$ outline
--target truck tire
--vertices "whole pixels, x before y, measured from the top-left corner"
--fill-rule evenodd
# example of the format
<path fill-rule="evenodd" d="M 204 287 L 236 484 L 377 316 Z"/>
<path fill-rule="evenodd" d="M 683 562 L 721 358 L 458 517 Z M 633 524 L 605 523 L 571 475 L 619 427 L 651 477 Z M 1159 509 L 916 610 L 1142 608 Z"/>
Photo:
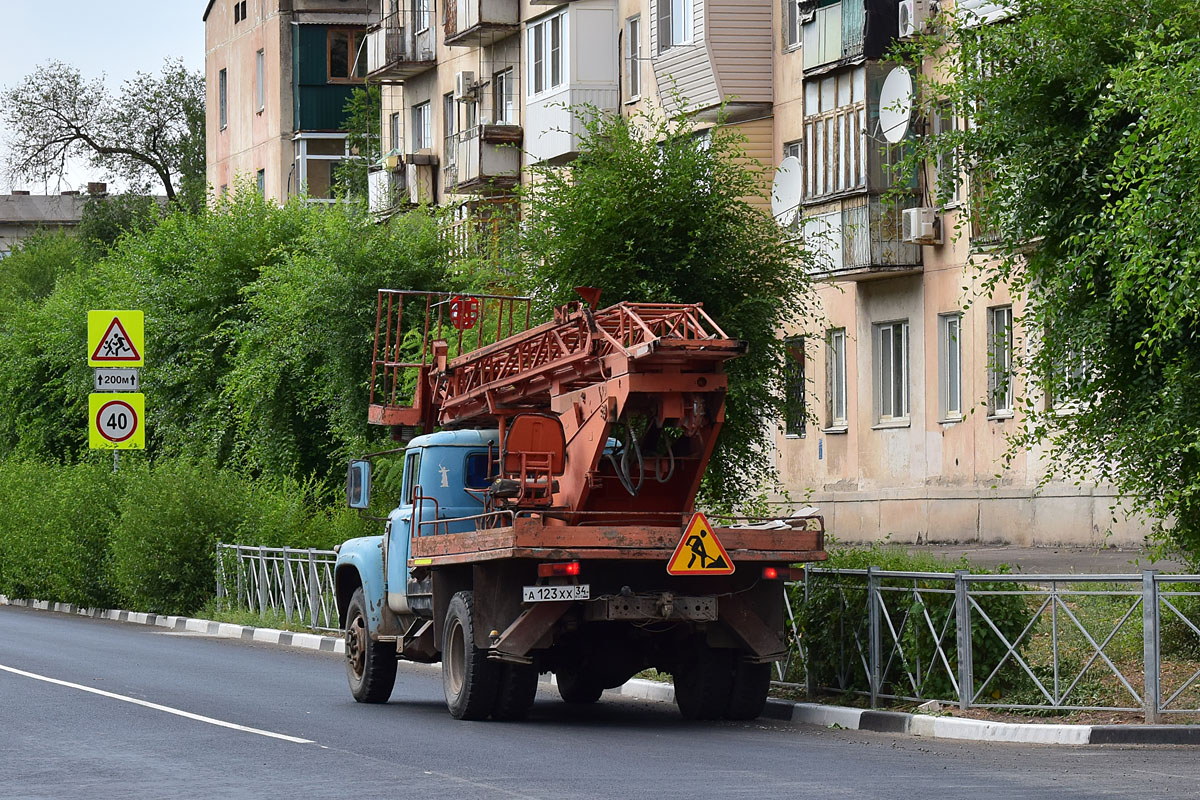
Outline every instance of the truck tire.
<path fill-rule="evenodd" d="M 731 720 L 753 720 L 760 716 L 765 706 L 770 686 L 771 663 L 751 663 L 738 656 L 734 669 L 732 686 L 728 704 L 724 716 Z"/>
<path fill-rule="evenodd" d="M 487 659 L 487 651 L 476 647 L 474 637 L 473 592 L 462 590 L 453 596 L 448 607 L 444 626 L 442 664 L 443 682 L 447 708 L 455 719 L 480 720 L 487 718 L 493 709 L 497 691 L 498 672 L 497 665 Z"/>
<path fill-rule="evenodd" d="M 345 643 L 346 669 L 352 695 L 356 701 L 363 703 L 386 703 L 393 691 L 397 670 L 397 661 L 395 647 L 371 639 L 368 633 L 364 592 L 360 586 L 352 596 L 346 612 Z"/>
<path fill-rule="evenodd" d="M 491 715 L 494 720 L 519 720 L 525 717 L 536 696 L 538 676 L 537 668 L 532 665 L 505 663 L 499 665 L 496 696 Z"/>
<path fill-rule="evenodd" d="M 694 659 L 675 673 L 674 678 L 676 702 L 682 716 L 690 720 L 713 720 L 722 718 L 730 702 L 733 679 L 732 653 L 727 650 L 711 648 L 702 644 L 696 648 Z"/>
<path fill-rule="evenodd" d="M 556 680 L 560 696 L 566 702 L 572 704 L 589 704 L 597 702 L 601 697 L 603 689 L 597 681 L 586 673 L 576 672 L 561 672 L 556 674 Z"/>

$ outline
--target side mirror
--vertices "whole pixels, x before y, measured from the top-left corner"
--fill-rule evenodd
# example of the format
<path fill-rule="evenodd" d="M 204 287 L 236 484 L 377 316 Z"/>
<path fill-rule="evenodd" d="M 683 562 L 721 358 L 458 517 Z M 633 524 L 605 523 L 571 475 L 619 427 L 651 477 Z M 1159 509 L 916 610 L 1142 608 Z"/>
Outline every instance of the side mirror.
<path fill-rule="evenodd" d="M 347 503 L 350 508 L 359 509 L 368 509 L 370 504 L 371 470 L 370 462 L 366 460 L 351 460 L 349 464 L 346 488 Z"/>

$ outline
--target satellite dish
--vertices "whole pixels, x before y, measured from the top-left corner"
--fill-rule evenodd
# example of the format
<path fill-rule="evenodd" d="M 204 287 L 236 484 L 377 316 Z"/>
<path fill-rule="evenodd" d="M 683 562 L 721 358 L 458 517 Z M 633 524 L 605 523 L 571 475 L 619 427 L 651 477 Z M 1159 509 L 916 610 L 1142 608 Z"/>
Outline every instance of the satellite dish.
<path fill-rule="evenodd" d="M 913 102 L 913 85 L 911 75 L 905 67 L 896 67 L 886 77 L 879 97 L 879 117 L 882 133 L 887 142 L 895 144 L 903 140 L 909 131 Z"/>
<path fill-rule="evenodd" d="M 773 216 L 780 225 L 785 227 L 792 224 L 797 214 L 802 191 L 802 164 L 795 156 L 789 156 L 782 161 L 773 180 L 771 205 Z"/>

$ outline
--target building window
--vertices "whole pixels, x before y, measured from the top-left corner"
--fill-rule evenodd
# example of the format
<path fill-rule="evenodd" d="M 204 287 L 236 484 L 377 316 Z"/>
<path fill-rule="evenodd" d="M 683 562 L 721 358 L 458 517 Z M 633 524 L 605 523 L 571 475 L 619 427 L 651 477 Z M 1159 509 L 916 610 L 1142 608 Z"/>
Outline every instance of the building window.
<path fill-rule="evenodd" d="M 528 42 L 529 92 L 531 96 L 557 88 L 564 83 L 566 49 L 564 34 L 567 12 L 563 11 L 528 27 Z"/>
<path fill-rule="evenodd" d="M 908 419 L 909 414 L 909 364 L 908 360 L 909 340 L 909 325 L 907 320 L 875 325 L 876 374 L 877 378 L 877 418 L 879 422 Z"/>
<path fill-rule="evenodd" d="M 867 177 L 866 112 L 866 72 L 862 66 L 852 70 L 804 82 L 804 138 L 805 168 L 804 197 L 811 198 L 865 188 Z"/>
<path fill-rule="evenodd" d="M 845 428 L 847 424 L 847 380 L 846 357 L 846 329 L 833 329 L 827 332 L 826 340 L 827 394 L 827 427 L 832 428 Z"/>
<path fill-rule="evenodd" d="M 803 0 L 783 0 L 784 5 L 785 29 L 785 49 L 789 50 L 799 47 L 801 42 L 801 22 L 804 16 L 801 7 Z"/>
<path fill-rule="evenodd" d="M 958 161 L 953 150 L 945 150 L 945 143 L 941 143 L 937 149 L 935 165 L 936 171 L 936 196 L 938 205 L 943 207 L 962 201 L 960 192 L 962 183 L 958 171 Z M 954 133 L 957 129 L 957 118 L 952 104 L 944 100 L 936 105 L 931 116 L 931 127 L 934 137 Z"/>
<path fill-rule="evenodd" d="M 501 125 L 511 125 L 516 124 L 514 97 L 515 89 L 515 73 L 513 67 L 493 74 L 492 84 L 494 119 L 494 124 Z"/>
<path fill-rule="evenodd" d="M 806 435 L 805 356 L 804 337 L 796 337 L 785 340 L 786 361 L 785 366 L 785 409 L 784 432 L 786 436 L 802 437 Z"/>
<path fill-rule="evenodd" d="M 1014 403 L 1012 362 L 1013 346 L 1012 311 L 1011 305 L 988 308 L 988 376 L 989 416 L 1011 416 Z"/>
<path fill-rule="evenodd" d="M 256 175 L 256 181 L 257 189 L 261 197 L 265 199 L 266 195 L 265 176 L 265 169 L 258 169 Z"/>
<path fill-rule="evenodd" d="M 332 202 L 337 198 L 340 187 L 337 181 L 337 167 L 344 161 L 346 153 L 346 139 L 344 134 L 301 134 L 294 139 L 296 168 L 295 172 L 299 185 L 310 201 Z"/>
<path fill-rule="evenodd" d="M 412 107 L 412 120 L 413 124 L 412 135 L 412 151 L 415 152 L 432 147 L 431 116 L 430 102 L 426 101 Z"/>
<path fill-rule="evenodd" d="M 640 16 L 635 16 L 626 21 L 626 56 L 627 88 L 628 99 L 632 101 L 640 98 L 641 88 L 641 45 Z"/>
<path fill-rule="evenodd" d="M 415 27 L 419 33 L 428 30 L 431 24 L 431 12 L 429 0 L 413 0 L 413 10 Z"/>
<path fill-rule="evenodd" d="M 228 121 L 227 110 L 227 69 L 220 69 L 218 77 L 218 96 L 219 118 L 219 125 L 222 130 L 226 129 Z"/>
<path fill-rule="evenodd" d="M 849 41 L 844 41 L 843 30 L 843 5 L 840 1 L 830 4 L 823 4 L 813 9 L 814 4 L 805 3 L 800 13 L 805 14 L 800 20 L 803 55 L 803 67 L 806 71 L 812 68 L 838 60 L 855 48 L 855 37 L 860 40 L 856 43 L 861 47 L 862 25 L 862 5 L 856 6 L 859 10 L 852 14 L 860 21 L 851 27 Z"/>
<path fill-rule="evenodd" d="M 256 110 L 260 113 L 265 109 L 265 51 L 261 49 L 256 52 L 255 75 Z"/>
<path fill-rule="evenodd" d="M 246 0 L 240 0 L 240 2 L 233 2 L 234 16 L 234 20 L 235 24 L 247 18 L 247 4 Z"/>
<path fill-rule="evenodd" d="M 658 19 L 658 52 L 663 52 L 672 47 L 690 43 L 692 39 L 692 0 L 656 0 Z"/>
<path fill-rule="evenodd" d="M 394 153 L 400 152 L 402 145 L 401 135 L 400 112 L 392 112 L 389 116 L 389 143 L 390 151 Z"/>
<path fill-rule="evenodd" d="M 962 325 L 962 313 L 955 312 L 938 315 L 939 402 L 939 418 L 944 421 L 962 420 L 961 339 Z"/>
<path fill-rule="evenodd" d="M 358 29 L 346 29 L 332 28 L 327 31 L 327 49 L 328 81 L 336 83 L 358 82 L 366 77 L 367 61 L 365 57 L 358 57 L 365 37 L 365 32 Z"/>
<path fill-rule="evenodd" d="M 799 160 L 801 155 L 801 141 L 794 141 L 783 144 L 783 158 L 793 157 Z"/>

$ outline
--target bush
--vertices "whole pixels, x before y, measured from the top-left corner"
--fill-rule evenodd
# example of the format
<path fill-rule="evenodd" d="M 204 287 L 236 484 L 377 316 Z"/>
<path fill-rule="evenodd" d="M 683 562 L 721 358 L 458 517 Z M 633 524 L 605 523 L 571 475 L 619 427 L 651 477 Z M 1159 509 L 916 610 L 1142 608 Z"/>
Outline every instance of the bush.
<path fill-rule="evenodd" d="M 913 592 L 914 579 L 881 579 L 881 587 L 905 590 L 883 593 L 887 615 L 898 632 L 899 648 L 895 644 L 889 623 L 881 617 L 881 691 L 885 694 L 956 700 L 957 664 L 955 602 L 952 584 L 944 580 L 915 580 L 919 596 Z M 803 584 L 792 588 L 791 600 L 806 650 L 806 662 L 789 679 L 801 681 L 806 666 L 814 688 L 828 687 L 847 692 L 867 692 L 870 686 L 863 664 L 868 649 L 869 625 L 865 576 L 812 576 L 806 603 Z M 965 561 L 953 564 L 926 555 L 911 555 L 900 549 L 875 545 L 864 548 L 832 548 L 825 568 L 864 570 L 872 566 L 884 571 L 915 572 L 948 572 L 969 567 Z M 978 595 L 978 592 L 1012 588 L 1006 585 L 972 584 L 976 600 L 1007 639 L 1014 642 L 1031 618 L 1025 597 L 1014 595 Z M 975 610 L 972 615 L 972 659 L 976 690 L 1003 659 L 1008 649 Z M 1005 688 L 1015 676 L 1012 658 L 988 685 L 989 690 Z M 906 673 L 916 674 L 918 692 L 914 692 Z M 950 669 L 938 655 L 938 635 Z M 1009 571 L 1002 566 L 997 573 Z"/>

